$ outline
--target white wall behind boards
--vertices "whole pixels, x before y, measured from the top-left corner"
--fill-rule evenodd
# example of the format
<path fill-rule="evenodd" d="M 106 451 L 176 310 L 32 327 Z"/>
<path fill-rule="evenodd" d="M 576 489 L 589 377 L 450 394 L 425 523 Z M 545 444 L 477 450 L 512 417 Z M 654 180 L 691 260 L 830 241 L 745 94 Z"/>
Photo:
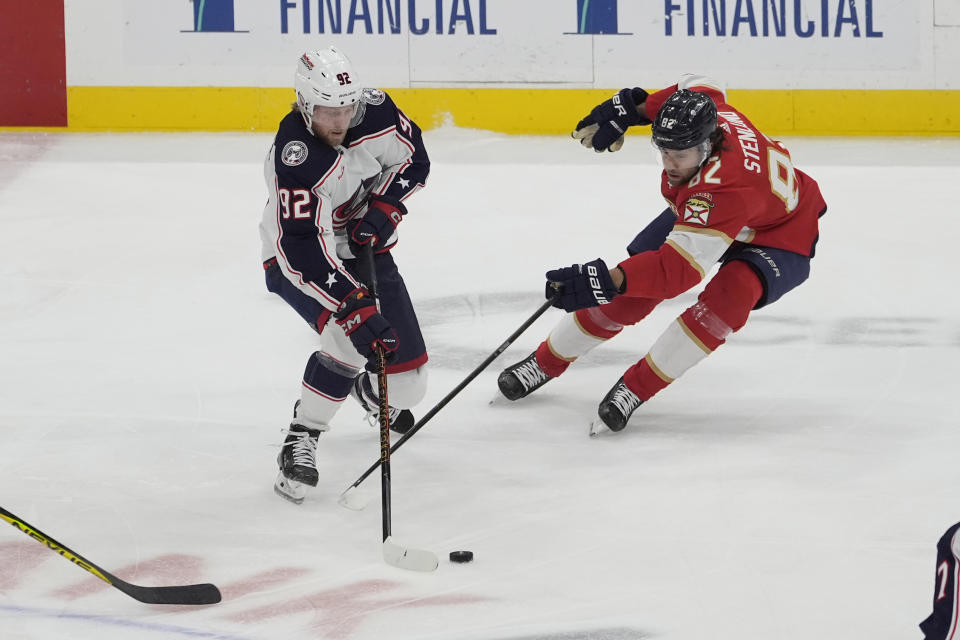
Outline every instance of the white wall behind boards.
<path fill-rule="evenodd" d="M 960 0 L 210 0 L 159 2 L 148 0 L 97 0 L 95 11 L 88 0 L 65 0 L 68 84 L 76 86 L 289 86 L 295 59 L 305 50 L 335 43 L 349 55 L 363 75 L 364 84 L 387 87 L 447 86 L 576 87 L 663 86 L 690 70 L 724 79 L 730 87 L 766 89 L 960 89 Z"/>
<path fill-rule="evenodd" d="M 952 26 L 956 27 L 960 26 L 960 1 L 956 0 L 935 0 L 935 25 L 940 26 Z"/>

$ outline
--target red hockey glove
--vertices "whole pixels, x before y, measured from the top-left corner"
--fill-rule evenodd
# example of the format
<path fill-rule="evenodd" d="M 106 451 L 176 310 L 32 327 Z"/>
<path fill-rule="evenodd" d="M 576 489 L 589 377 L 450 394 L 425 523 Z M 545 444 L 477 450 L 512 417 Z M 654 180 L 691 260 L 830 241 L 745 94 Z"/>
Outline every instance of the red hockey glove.
<path fill-rule="evenodd" d="M 348 223 L 348 231 L 351 243 L 357 247 L 371 243 L 378 248 L 383 247 L 392 235 L 406 213 L 406 209 L 403 203 L 396 199 L 373 196 L 368 203 L 368 208 L 363 218 Z M 359 253 L 356 249 L 353 253 Z"/>
<path fill-rule="evenodd" d="M 338 311 L 334 313 L 335 320 L 360 354 L 367 358 L 375 367 L 377 363 L 377 347 L 383 347 L 388 359 L 398 347 L 398 335 L 384 317 L 378 313 L 373 299 L 366 290 L 357 289 L 342 301 Z"/>

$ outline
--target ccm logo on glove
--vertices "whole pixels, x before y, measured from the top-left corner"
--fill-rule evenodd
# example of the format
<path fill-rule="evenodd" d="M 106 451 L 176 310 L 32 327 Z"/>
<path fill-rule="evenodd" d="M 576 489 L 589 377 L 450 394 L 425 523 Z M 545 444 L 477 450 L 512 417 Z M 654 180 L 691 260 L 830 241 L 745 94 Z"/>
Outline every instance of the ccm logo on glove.
<path fill-rule="evenodd" d="M 398 336 L 388 322 L 377 310 L 374 301 L 366 291 L 359 289 L 351 293 L 341 304 L 334 316 L 335 320 L 360 354 L 367 358 L 372 364 L 377 365 L 377 348 L 382 348 L 388 358 L 398 347 Z"/>
<path fill-rule="evenodd" d="M 364 312 L 357 311 L 350 317 L 342 319 L 339 323 L 343 328 L 345 335 L 349 335 L 357 328 L 372 314 L 368 310 L 364 310 Z"/>
<path fill-rule="evenodd" d="M 368 209 L 362 218 L 350 222 L 347 227 L 351 243 L 360 246 L 370 243 L 378 247 L 383 247 L 393 234 L 406 212 L 406 208 L 399 200 L 382 197 L 372 197 L 368 203 Z"/>

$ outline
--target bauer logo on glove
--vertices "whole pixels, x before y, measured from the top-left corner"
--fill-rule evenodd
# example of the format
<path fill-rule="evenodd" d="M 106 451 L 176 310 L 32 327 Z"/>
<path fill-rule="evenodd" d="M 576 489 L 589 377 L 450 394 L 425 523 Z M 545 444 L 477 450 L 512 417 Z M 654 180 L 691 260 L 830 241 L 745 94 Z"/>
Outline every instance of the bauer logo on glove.
<path fill-rule="evenodd" d="M 600 305 L 609 303 L 602 285 L 597 267 L 593 264 L 585 265 L 593 295 L 598 304 Z M 609 272 L 608 274 L 604 268 L 604 275 L 609 279 Z"/>
<path fill-rule="evenodd" d="M 648 95 L 642 88 L 624 88 L 611 98 L 597 106 L 577 124 L 572 137 L 580 141 L 582 145 L 598 152 L 608 151 L 613 152 L 618 151 L 623 145 L 625 132 L 630 126 L 650 124 L 650 120 L 640 114 L 637 106 L 644 103 Z"/>
<path fill-rule="evenodd" d="M 619 293 L 603 260 L 599 258 L 584 264 L 575 264 L 571 266 L 549 271 L 545 274 L 547 281 L 545 294 L 548 299 L 553 299 L 553 306 L 563 309 L 569 312 L 609 303 Z"/>

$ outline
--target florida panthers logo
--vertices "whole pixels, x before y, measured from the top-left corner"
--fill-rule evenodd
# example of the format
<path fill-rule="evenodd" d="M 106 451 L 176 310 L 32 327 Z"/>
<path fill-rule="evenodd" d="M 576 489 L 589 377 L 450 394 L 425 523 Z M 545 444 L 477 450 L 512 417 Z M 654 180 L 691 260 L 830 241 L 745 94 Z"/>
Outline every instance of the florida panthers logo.
<path fill-rule="evenodd" d="M 290 166 L 296 166 L 302 164 L 307 157 L 308 153 L 307 146 L 301 141 L 295 140 L 287 143 L 284 147 L 281 153 L 281 159 L 284 164 Z"/>
<path fill-rule="evenodd" d="M 683 213 L 683 222 L 708 226 L 710 210 L 714 205 L 711 194 L 701 193 L 697 193 L 689 197 L 684 206 Z"/>

